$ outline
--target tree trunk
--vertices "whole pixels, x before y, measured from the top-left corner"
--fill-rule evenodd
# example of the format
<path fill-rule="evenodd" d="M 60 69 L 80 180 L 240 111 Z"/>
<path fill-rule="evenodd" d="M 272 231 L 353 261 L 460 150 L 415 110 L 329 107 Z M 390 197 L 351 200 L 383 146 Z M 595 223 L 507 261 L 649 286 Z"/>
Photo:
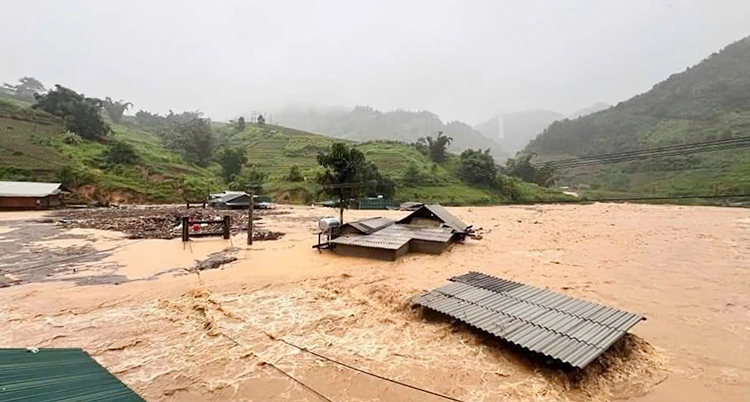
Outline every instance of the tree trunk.
<path fill-rule="evenodd" d="M 340 207 L 340 224 L 343 225 L 343 218 L 344 210 L 343 203 Z"/>

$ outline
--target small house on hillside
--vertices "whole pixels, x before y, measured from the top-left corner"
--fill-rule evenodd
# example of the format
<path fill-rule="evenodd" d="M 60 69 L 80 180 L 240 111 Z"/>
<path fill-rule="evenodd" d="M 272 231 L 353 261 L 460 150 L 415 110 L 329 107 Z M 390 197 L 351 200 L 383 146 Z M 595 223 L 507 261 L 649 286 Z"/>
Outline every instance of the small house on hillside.
<path fill-rule="evenodd" d="M 211 194 L 208 202 L 214 209 L 246 209 L 249 207 L 250 195 L 244 192 L 238 191 L 224 191 L 226 192 Z M 272 198 L 267 196 L 256 195 L 253 197 L 254 203 L 254 209 L 265 209 L 276 208 Z"/>
<path fill-rule="evenodd" d="M 462 242 L 471 231 L 471 226 L 467 225 L 439 205 L 429 205 L 418 209 L 397 222 L 386 218 L 379 217 L 360 220 L 342 225 L 332 237 L 324 248 L 328 248 L 340 255 L 355 256 L 389 260 L 394 260 L 408 252 L 435 254 L 439 254 L 446 250 L 451 243 Z"/>
<path fill-rule="evenodd" d="M 59 207 L 63 205 L 63 195 L 64 191 L 60 183 L 26 182 L 4 181 L 0 181 L 0 209 L 45 209 Z"/>

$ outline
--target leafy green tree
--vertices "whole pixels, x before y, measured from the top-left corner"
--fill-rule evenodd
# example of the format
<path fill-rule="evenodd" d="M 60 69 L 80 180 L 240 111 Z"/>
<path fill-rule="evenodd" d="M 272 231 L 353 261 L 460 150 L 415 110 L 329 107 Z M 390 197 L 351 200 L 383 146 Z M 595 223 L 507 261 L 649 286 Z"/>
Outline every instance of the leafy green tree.
<path fill-rule="evenodd" d="M 105 152 L 106 161 L 112 164 L 132 165 L 139 161 L 139 156 L 131 144 L 121 141 L 114 141 L 110 147 Z"/>
<path fill-rule="evenodd" d="M 129 108 L 134 105 L 130 102 L 125 102 L 121 100 L 117 101 L 113 101 L 110 97 L 106 97 L 102 104 L 104 108 L 111 120 L 115 123 L 119 123 L 121 119 L 124 112 Z"/>
<path fill-rule="evenodd" d="M 226 182 L 230 182 L 233 176 L 238 175 L 248 160 L 245 150 L 241 148 L 231 148 L 223 147 L 219 153 L 218 159 L 222 169 L 223 176 Z"/>
<path fill-rule="evenodd" d="M 56 84 L 56 88 L 43 95 L 36 94 L 36 103 L 31 107 L 38 108 L 63 118 L 67 130 L 74 132 L 86 139 L 93 140 L 99 140 L 106 136 L 111 130 L 101 117 L 101 113 L 102 104 L 101 100 L 94 98 L 87 98 L 83 95 L 62 86 Z"/>
<path fill-rule="evenodd" d="M 465 181 L 472 184 L 491 187 L 495 179 L 497 173 L 497 169 L 493 158 L 490 153 L 489 149 L 484 151 L 478 150 L 473 150 L 469 149 L 464 151 L 460 154 L 457 171 L 460 177 Z"/>
<path fill-rule="evenodd" d="M 263 186 L 267 181 L 269 177 L 268 173 L 256 167 L 252 167 L 243 174 L 239 175 L 235 175 L 229 185 L 230 190 L 237 191 L 251 191 L 256 195 L 263 194 Z"/>
<path fill-rule="evenodd" d="M 524 181 L 534 183 L 543 186 L 548 186 L 552 183 L 554 174 L 554 169 L 550 167 L 544 166 L 539 167 L 534 165 L 530 162 L 532 158 L 537 155 L 534 153 L 528 153 L 515 158 L 509 158 L 506 162 L 506 166 L 503 170 L 507 175 L 519 178 Z"/>
<path fill-rule="evenodd" d="M 35 95 L 44 93 L 46 90 L 43 84 L 38 80 L 32 77 L 22 77 L 17 85 L 13 85 L 6 83 L 4 84 L 3 88 L 11 97 L 28 102 L 33 102 L 35 99 Z"/>
<path fill-rule="evenodd" d="M 395 189 L 395 183 L 389 178 L 381 176 L 374 165 L 366 160 L 365 156 L 362 152 L 343 143 L 334 143 L 329 152 L 318 152 L 317 161 L 325 169 L 317 176 L 317 181 L 322 187 L 322 192 L 328 196 L 336 199 L 340 212 L 340 218 L 343 223 L 343 213 L 349 200 L 368 194 L 373 194 L 382 190 L 386 195 L 391 196 Z"/>
<path fill-rule="evenodd" d="M 210 123 L 207 119 L 195 118 L 184 123 L 177 124 L 173 129 L 166 131 L 163 135 L 163 139 L 168 147 L 180 150 L 186 159 L 191 162 L 203 167 L 208 166 L 214 151 L 216 141 Z"/>
<path fill-rule="evenodd" d="M 296 164 L 291 166 L 288 173 L 285 178 L 287 181 L 297 182 L 305 180 L 301 173 L 299 165 L 296 165 Z"/>
<path fill-rule="evenodd" d="M 236 126 L 237 131 L 240 132 L 244 131 L 246 127 L 246 122 L 244 118 L 244 117 L 241 116 L 237 121 Z"/>
<path fill-rule="evenodd" d="M 261 115 L 259 115 L 257 119 L 257 124 L 260 125 L 264 125 L 265 123 L 265 118 Z"/>

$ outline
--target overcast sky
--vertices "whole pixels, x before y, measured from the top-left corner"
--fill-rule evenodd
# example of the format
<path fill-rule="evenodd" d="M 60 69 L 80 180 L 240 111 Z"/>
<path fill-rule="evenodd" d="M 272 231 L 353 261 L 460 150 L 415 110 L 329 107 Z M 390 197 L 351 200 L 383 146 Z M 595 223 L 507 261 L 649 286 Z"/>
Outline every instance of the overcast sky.
<path fill-rule="evenodd" d="M 290 104 L 334 106 L 370 105 L 378 109 L 430 110 L 446 120 L 461 120 L 474 125 L 497 113 L 546 108 L 566 114 L 600 101 L 612 104 L 630 97 L 750 33 L 750 0 L 610 0 L 370 1 L 207 1 L 0 0 L 0 43 L 1 47 L 0 81 L 11 82 L 24 75 L 34 76 L 49 86 L 59 83 L 91 96 L 130 100 L 136 107 L 156 112 L 198 110 L 217 120 L 229 119 L 254 110 L 269 111 Z"/>

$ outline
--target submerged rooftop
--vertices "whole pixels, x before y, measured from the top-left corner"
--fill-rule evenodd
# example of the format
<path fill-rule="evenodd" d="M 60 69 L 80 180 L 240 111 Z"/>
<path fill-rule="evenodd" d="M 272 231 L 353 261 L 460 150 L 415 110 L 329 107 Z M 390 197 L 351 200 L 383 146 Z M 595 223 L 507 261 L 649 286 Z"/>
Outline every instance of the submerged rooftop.
<path fill-rule="evenodd" d="M 450 278 L 451 283 L 415 298 L 412 303 L 450 316 L 472 326 L 527 349 L 559 360 L 575 367 L 583 368 L 602 354 L 631 328 L 645 318 L 641 315 L 570 297 L 556 292 L 498 278 L 478 272 L 471 272 Z"/>

